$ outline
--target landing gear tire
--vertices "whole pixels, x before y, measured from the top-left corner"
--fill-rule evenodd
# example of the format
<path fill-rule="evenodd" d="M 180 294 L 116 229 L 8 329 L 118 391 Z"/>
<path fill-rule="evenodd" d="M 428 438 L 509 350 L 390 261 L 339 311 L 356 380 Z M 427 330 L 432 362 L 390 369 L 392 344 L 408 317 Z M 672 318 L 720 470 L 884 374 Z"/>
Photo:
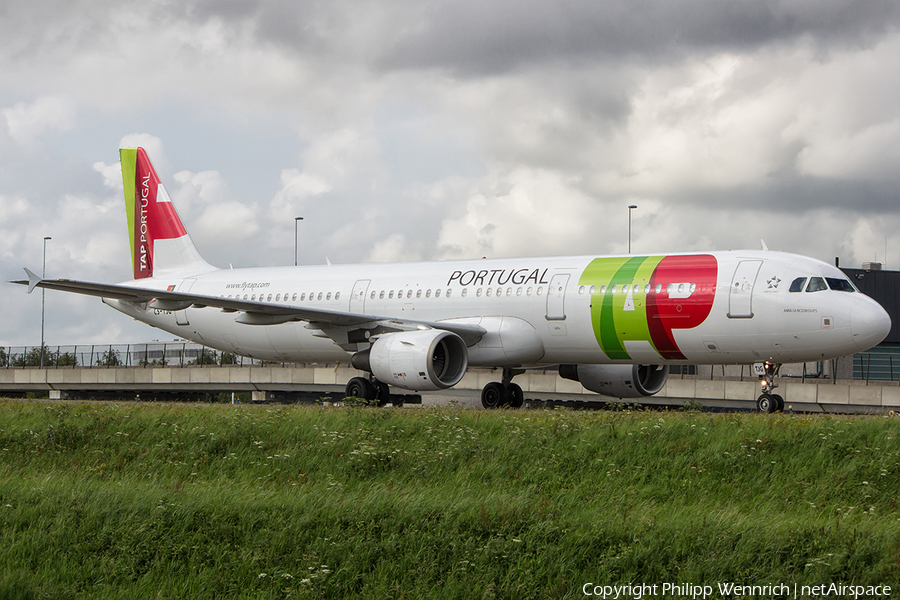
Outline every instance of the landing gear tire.
<path fill-rule="evenodd" d="M 785 401 L 783 397 L 778 394 L 773 394 L 772 396 L 776 402 L 776 412 L 783 412 L 785 405 Z"/>
<path fill-rule="evenodd" d="M 483 407 L 486 409 L 492 409 L 497 408 L 505 404 L 508 397 L 507 390 L 502 383 L 496 382 L 489 383 L 483 388 L 481 397 Z"/>
<path fill-rule="evenodd" d="M 760 412 L 769 413 L 775 412 L 777 408 L 777 402 L 776 398 L 772 395 L 767 393 L 759 396 L 757 400 L 757 406 Z"/>
<path fill-rule="evenodd" d="M 514 383 L 510 383 L 507 388 L 508 398 L 509 405 L 514 408 L 521 408 L 524 403 L 524 393 L 521 387 Z"/>
<path fill-rule="evenodd" d="M 374 399 L 374 390 L 372 385 L 368 379 L 361 377 L 354 377 L 349 380 L 345 388 L 345 397 L 354 397 L 369 400 Z"/>
<path fill-rule="evenodd" d="M 390 390 L 388 385 L 379 381 L 375 381 L 373 387 L 373 398 L 379 407 L 383 406 L 390 402 Z"/>

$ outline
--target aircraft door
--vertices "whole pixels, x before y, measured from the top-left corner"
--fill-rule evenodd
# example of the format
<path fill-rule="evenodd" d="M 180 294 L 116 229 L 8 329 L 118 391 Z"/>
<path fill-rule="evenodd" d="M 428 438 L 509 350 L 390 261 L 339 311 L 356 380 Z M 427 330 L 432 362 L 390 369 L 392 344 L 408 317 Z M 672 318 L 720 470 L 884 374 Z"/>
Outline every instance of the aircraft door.
<path fill-rule="evenodd" d="M 549 323 L 551 334 L 556 335 L 566 335 L 567 331 L 564 321 L 566 320 L 565 307 L 565 293 L 570 274 L 566 273 L 557 273 L 552 278 L 548 290 L 546 309 L 546 319 Z"/>
<path fill-rule="evenodd" d="M 364 313 L 365 311 L 365 299 L 368 287 L 371 280 L 358 280 L 354 285 L 350 298 L 349 312 Z"/>
<path fill-rule="evenodd" d="M 750 318 L 754 316 L 752 310 L 752 295 L 755 282 L 763 261 L 759 260 L 744 260 L 739 262 L 732 280 L 729 295 L 729 305 L 728 318 Z"/>
<path fill-rule="evenodd" d="M 196 281 L 195 277 L 182 280 L 182 281 L 178 286 L 176 291 L 188 293 Z M 175 311 L 176 321 L 177 325 L 181 326 L 185 326 L 189 325 L 186 309 L 183 310 Z"/>

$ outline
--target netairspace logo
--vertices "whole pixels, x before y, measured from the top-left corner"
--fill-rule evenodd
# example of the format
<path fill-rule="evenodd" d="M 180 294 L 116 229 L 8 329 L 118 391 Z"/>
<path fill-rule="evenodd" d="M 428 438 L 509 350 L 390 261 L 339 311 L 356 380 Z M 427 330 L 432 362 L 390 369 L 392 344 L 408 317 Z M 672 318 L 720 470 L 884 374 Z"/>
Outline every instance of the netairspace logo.
<path fill-rule="evenodd" d="M 887 585 L 869 586 L 836 583 L 815 585 L 783 584 L 752 585 L 738 584 L 730 582 L 713 585 L 679 584 L 672 583 L 652 584 L 601 585 L 592 582 L 582 585 L 583 596 L 614 600 L 639 600 L 656 597 L 671 598 L 690 598 L 694 599 L 746 597 L 777 598 L 848 598 L 855 600 L 874 598 L 891 598 L 892 587 Z"/>

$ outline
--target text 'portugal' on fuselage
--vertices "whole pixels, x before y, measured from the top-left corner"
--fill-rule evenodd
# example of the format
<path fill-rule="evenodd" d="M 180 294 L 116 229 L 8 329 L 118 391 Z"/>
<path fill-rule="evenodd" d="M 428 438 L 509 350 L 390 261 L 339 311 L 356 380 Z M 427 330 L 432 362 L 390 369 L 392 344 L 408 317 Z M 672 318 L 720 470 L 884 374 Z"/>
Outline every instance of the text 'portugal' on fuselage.
<path fill-rule="evenodd" d="M 14 283 L 98 296 L 107 304 L 140 321 L 213 348 L 263 360 L 286 362 L 349 362 L 367 374 L 350 380 L 346 394 L 386 402 L 390 385 L 416 391 L 444 389 L 457 384 L 470 366 L 502 368 L 502 381 L 487 384 L 481 393 L 484 407 L 521 406 L 524 392 L 511 379 L 528 367 L 558 365 L 561 376 L 581 382 L 588 390 L 618 398 L 635 398 L 656 393 L 665 385 L 668 364 L 765 364 L 760 409 L 777 410 L 784 400 L 772 391 L 774 377 L 780 364 L 822 360 L 860 352 L 882 341 L 890 329 L 890 319 L 880 305 L 863 294 L 834 266 L 804 256 L 770 251 L 739 251 L 637 256 L 585 256 L 236 269 L 220 270 L 202 260 L 143 148 L 120 149 L 134 280 L 115 285 L 69 280 L 43 280 L 26 269 L 30 280 Z"/>

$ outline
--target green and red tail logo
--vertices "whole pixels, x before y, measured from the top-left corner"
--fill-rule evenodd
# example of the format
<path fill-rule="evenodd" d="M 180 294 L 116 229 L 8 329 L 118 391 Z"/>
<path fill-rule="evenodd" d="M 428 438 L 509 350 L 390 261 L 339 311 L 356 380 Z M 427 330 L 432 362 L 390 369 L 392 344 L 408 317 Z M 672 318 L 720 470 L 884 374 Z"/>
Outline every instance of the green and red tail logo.
<path fill-rule="evenodd" d="M 154 247 L 157 240 L 176 239 L 185 236 L 186 232 L 164 187 L 143 148 L 120 149 L 120 159 L 121 163 L 132 257 L 134 279 L 146 278 L 153 276 L 154 256 Z"/>
<path fill-rule="evenodd" d="M 674 330 L 695 328 L 710 315 L 715 295 L 717 276 L 717 261 L 713 255 L 685 255 L 674 256 L 597 258 L 590 263 L 580 278 L 580 285 L 594 286 L 591 309 L 592 326 L 600 348 L 613 360 L 628 360 L 632 358 L 626 348 L 626 342 L 648 342 L 661 357 L 672 360 L 687 359 L 675 341 Z"/>

